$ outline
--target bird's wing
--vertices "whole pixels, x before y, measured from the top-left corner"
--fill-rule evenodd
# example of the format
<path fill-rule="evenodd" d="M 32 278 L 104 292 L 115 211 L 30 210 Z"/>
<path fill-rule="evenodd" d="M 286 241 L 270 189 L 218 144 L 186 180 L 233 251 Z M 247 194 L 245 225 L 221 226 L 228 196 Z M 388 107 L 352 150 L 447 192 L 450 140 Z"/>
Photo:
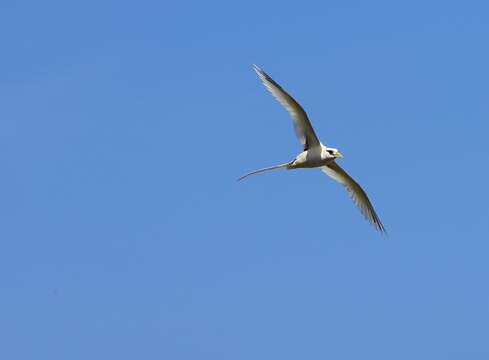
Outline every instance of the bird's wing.
<path fill-rule="evenodd" d="M 353 200 L 367 220 L 368 220 L 374 225 L 376 229 L 385 233 L 385 229 L 374 209 L 367 195 L 360 185 L 341 168 L 337 163 L 334 161 L 325 166 L 321 167 L 322 171 L 332 178 L 345 186 Z"/>
<path fill-rule="evenodd" d="M 320 142 L 315 133 L 306 113 L 299 103 L 291 96 L 267 74 L 262 69 L 255 65 L 254 64 L 254 69 L 262 81 L 265 86 L 279 102 L 283 105 L 293 118 L 294 126 L 297 136 L 304 147 L 304 150 L 320 145 Z"/>

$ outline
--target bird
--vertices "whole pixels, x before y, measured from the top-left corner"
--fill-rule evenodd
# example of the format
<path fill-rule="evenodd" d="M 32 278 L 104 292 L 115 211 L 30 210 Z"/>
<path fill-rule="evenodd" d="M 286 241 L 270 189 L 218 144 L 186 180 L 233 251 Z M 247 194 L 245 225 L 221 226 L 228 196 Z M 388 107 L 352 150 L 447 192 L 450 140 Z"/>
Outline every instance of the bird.
<path fill-rule="evenodd" d="M 240 177 L 238 182 L 252 175 L 276 169 L 285 168 L 289 170 L 303 168 L 320 168 L 324 173 L 344 186 L 352 199 L 363 215 L 376 229 L 382 233 L 386 233 L 386 230 L 366 193 L 362 188 L 335 160 L 343 157 L 340 151 L 336 148 L 325 146 L 319 139 L 316 134 L 306 113 L 300 104 L 286 91 L 263 70 L 258 65 L 253 65 L 254 70 L 266 88 L 290 114 L 292 118 L 295 131 L 300 142 L 303 146 L 303 150 L 291 161 L 272 166 L 259 169 L 248 173 Z"/>

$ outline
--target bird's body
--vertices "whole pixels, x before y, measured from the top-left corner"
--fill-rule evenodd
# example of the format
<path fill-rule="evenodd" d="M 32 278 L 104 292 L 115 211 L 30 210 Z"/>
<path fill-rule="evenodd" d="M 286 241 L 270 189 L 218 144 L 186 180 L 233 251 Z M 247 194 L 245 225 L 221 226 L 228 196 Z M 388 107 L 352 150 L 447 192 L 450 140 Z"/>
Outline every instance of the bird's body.
<path fill-rule="evenodd" d="M 305 168 L 313 168 L 327 165 L 332 162 L 335 158 L 335 156 L 330 154 L 328 151 L 338 151 L 335 149 L 329 148 L 320 143 L 320 146 L 312 148 L 305 150 L 297 155 L 288 169 Z"/>
<path fill-rule="evenodd" d="M 256 65 L 253 67 L 265 86 L 272 94 L 287 110 L 292 116 L 297 136 L 304 147 L 302 152 L 297 155 L 294 159 L 288 162 L 256 170 L 239 178 L 241 180 L 251 175 L 280 168 L 294 169 L 303 168 L 314 168 L 318 167 L 329 176 L 342 184 L 346 187 L 352 198 L 363 214 L 379 231 L 384 232 L 385 229 L 374 209 L 367 195 L 357 182 L 346 173 L 334 160 L 343 156 L 337 149 L 328 147 L 322 144 L 317 137 L 308 118 L 306 113 L 296 100 L 291 96 L 267 74 Z"/>

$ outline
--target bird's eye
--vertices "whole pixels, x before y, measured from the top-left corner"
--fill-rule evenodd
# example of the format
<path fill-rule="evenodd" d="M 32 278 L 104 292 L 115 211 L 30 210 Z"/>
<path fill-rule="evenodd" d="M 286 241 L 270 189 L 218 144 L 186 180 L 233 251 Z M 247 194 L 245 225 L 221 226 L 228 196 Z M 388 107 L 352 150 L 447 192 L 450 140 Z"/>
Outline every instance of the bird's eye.
<path fill-rule="evenodd" d="M 333 155 L 334 152 L 331 150 L 327 150 L 327 152 L 331 155 Z"/>

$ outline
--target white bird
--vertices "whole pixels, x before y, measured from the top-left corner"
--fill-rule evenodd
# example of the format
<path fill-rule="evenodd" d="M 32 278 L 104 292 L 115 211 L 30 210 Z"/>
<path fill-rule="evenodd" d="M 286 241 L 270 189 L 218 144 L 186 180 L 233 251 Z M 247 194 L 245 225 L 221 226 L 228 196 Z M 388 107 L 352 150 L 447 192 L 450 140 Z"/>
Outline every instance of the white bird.
<path fill-rule="evenodd" d="M 343 157 L 339 150 L 335 148 L 328 147 L 322 144 L 316 135 L 306 113 L 298 102 L 258 66 L 254 65 L 254 70 L 262 81 L 265 86 L 272 94 L 286 109 L 290 114 L 293 120 L 296 133 L 299 140 L 304 147 L 302 152 L 291 161 L 277 165 L 256 170 L 242 176 L 237 180 L 241 180 L 251 175 L 279 168 L 293 169 L 302 168 L 313 168 L 320 167 L 323 172 L 346 187 L 351 197 L 366 219 L 370 221 L 375 228 L 384 233 L 385 229 L 374 209 L 367 195 L 360 185 L 341 168 L 335 161 L 336 158 Z"/>

